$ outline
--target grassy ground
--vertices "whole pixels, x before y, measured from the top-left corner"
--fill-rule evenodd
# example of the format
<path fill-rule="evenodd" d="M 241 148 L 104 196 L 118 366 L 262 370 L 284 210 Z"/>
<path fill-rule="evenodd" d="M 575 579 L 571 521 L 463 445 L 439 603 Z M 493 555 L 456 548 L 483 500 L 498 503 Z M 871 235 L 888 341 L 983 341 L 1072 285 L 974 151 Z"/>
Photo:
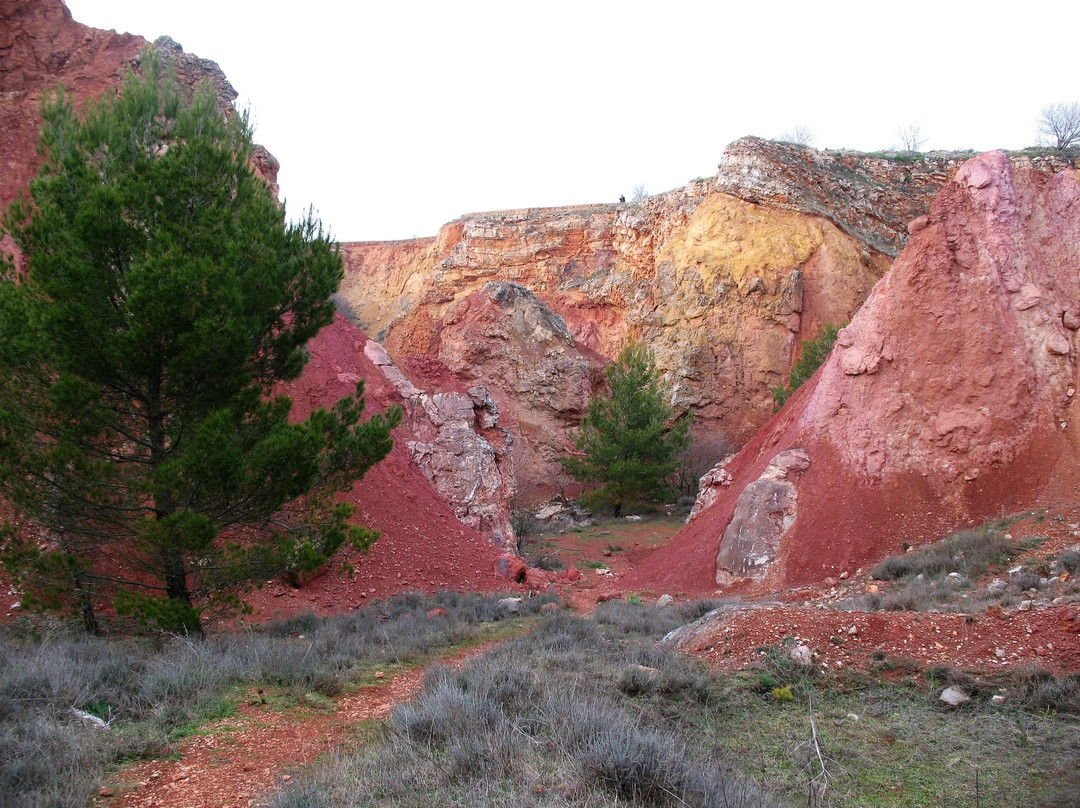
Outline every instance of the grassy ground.
<path fill-rule="evenodd" d="M 354 805 L 421 806 L 574 806 L 627 805 L 760 806 L 1026 806 L 1056 808 L 1075 804 L 1080 768 L 1080 729 L 1073 715 L 995 706 L 984 699 L 960 710 L 945 709 L 936 698 L 950 672 L 882 669 L 881 675 L 823 675 L 797 666 L 776 648 L 768 652 L 764 670 L 714 676 L 691 660 L 658 649 L 656 639 L 707 607 L 692 605 L 679 610 L 616 602 L 600 604 L 591 619 L 561 615 L 544 619 L 530 636 L 512 641 L 459 670 L 432 673 L 419 699 L 396 709 L 373 744 L 338 755 L 275 799 L 274 808 L 335 808 Z"/>
<path fill-rule="evenodd" d="M 66 624 L 29 620 L 6 626 L 0 638 L 0 806 L 76 806 L 85 804 L 110 769 L 125 761 L 169 755 L 176 740 L 199 730 L 205 723 L 231 715 L 242 699 L 257 697 L 279 710 L 328 708 L 329 698 L 374 683 L 376 669 L 392 673 L 397 667 L 430 663 L 439 655 L 496 636 L 514 622 L 493 596 L 465 596 L 449 593 L 430 597 L 408 596 L 372 605 L 349 615 L 323 619 L 308 615 L 241 633 L 212 635 L 202 642 L 179 637 L 148 637 L 108 640 L 88 637 Z M 77 710 L 109 722 L 109 731 L 95 729 Z M 523 601 L 521 615 L 535 614 L 542 599 Z"/>
<path fill-rule="evenodd" d="M 326 709 L 332 697 L 375 682 L 375 672 L 435 662 L 442 653 L 497 636 L 507 642 L 458 670 L 435 668 L 416 701 L 397 707 L 388 721 L 366 721 L 347 734 L 346 745 L 273 798 L 274 808 L 335 808 L 347 806 L 722 806 L 949 807 L 1021 805 L 1039 808 L 1075 807 L 1080 789 L 1080 682 L 1032 669 L 989 678 L 882 657 L 867 674 L 798 668 L 781 649 L 764 649 L 763 668 L 719 675 L 657 645 L 661 636 L 711 607 L 705 602 L 661 608 L 629 601 L 602 603 L 588 619 L 564 613 L 529 618 L 529 636 L 489 597 L 450 595 L 405 597 L 326 620 L 307 615 L 240 634 L 216 635 L 198 643 L 174 637 L 103 641 L 74 634 L 54 623 L 26 622 L 7 627 L 0 642 L 0 806 L 83 806 L 106 772 L 122 761 L 168 754 L 175 740 L 236 709 L 240 699 L 260 697 L 284 712 Z M 1008 563 L 1023 546 L 992 541 L 992 534 L 954 536 L 936 546 L 887 561 L 875 573 L 904 594 L 904 605 L 874 604 L 877 608 L 945 608 L 971 592 L 972 581 Z M 547 549 L 565 550 L 579 567 L 612 566 L 678 527 L 662 521 L 599 524 L 552 540 Z M 1065 548 L 1015 574 L 997 598 L 1056 592 L 1042 578 L 1080 566 L 1076 551 Z M 937 698 L 944 685 L 961 682 L 981 692 L 961 709 L 946 709 Z M 73 707 L 112 722 L 108 733 L 88 729 L 74 714 Z M 908 587 L 947 586 L 949 597 L 916 598 Z M 1008 690 L 1004 705 L 993 705 L 989 693 Z M 524 611 L 534 614 L 542 600 L 526 601 Z"/>
<path fill-rule="evenodd" d="M 551 534 L 536 531 L 520 539 L 519 550 L 531 566 L 557 571 L 569 566 L 575 566 L 583 570 L 605 567 L 628 568 L 626 561 L 664 544 L 684 526 L 685 514 L 671 515 L 658 513 L 645 515 L 642 520 L 629 522 L 624 519 L 602 519 L 593 524 L 567 532 Z"/>
<path fill-rule="evenodd" d="M 757 778 L 797 805 L 854 806 L 1045 806 L 1074 806 L 1080 783 L 1080 739 L 1076 717 L 1037 710 L 999 707 L 983 700 L 958 710 L 945 707 L 937 697 L 946 683 L 936 671 L 912 672 L 896 681 L 853 672 L 827 677 L 798 671 L 780 662 L 770 675 L 791 687 L 791 699 L 781 698 L 746 674 L 726 677 L 719 709 L 699 718 L 701 735 L 710 738 L 716 753 L 748 761 Z"/>

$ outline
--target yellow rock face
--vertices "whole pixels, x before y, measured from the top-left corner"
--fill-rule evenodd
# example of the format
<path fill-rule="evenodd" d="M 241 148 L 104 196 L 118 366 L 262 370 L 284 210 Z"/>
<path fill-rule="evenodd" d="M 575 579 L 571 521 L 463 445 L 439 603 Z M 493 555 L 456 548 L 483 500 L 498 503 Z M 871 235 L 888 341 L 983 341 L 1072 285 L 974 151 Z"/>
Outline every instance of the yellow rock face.
<path fill-rule="evenodd" d="M 675 386 L 677 404 L 693 408 L 701 421 L 714 424 L 741 443 L 772 413 L 771 387 L 782 384 L 801 341 L 815 335 L 823 323 L 848 321 L 890 263 L 887 257 L 866 252 L 855 240 L 824 218 L 756 205 L 725 194 L 712 194 L 701 203 L 685 226 L 674 232 L 657 254 L 654 291 L 642 313 L 639 337 L 655 347 L 659 363 Z"/>
<path fill-rule="evenodd" d="M 802 214 L 768 208 L 748 203 L 725 194 L 713 194 L 706 198 L 698 207 L 690 221 L 665 244 L 658 257 L 659 262 L 670 261 L 682 270 L 675 280 L 682 285 L 684 273 L 697 273 L 703 286 L 707 288 L 717 283 L 740 283 L 751 277 L 802 266 L 823 243 L 825 221 Z"/>

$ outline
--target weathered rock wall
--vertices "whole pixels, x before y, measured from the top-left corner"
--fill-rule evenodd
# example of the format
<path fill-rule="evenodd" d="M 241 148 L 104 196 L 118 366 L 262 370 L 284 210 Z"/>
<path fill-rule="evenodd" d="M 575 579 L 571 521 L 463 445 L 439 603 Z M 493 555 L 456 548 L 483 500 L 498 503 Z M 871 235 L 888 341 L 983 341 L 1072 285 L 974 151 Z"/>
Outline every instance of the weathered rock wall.
<path fill-rule="evenodd" d="M 404 241 L 345 243 L 340 245 L 348 271 L 338 291 L 339 307 L 352 321 L 381 342 L 390 324 L 404 313 L 421 291 L 424 281 L 433 270 L 435 238 L 419 238 Z"/>
<path fill-rule="evenodd" d="M 680 411 L 693 410 L 699 433 L 724 434 L 743 444 L 772 414 L 771 387 L 782 384 L 803 340 L 813 336 L 824 322 L 847 322 L 891 263 L 891 257 L 906 238 L 906 222 L 928 210 L 931 196 L 960 164 L 955 155 L 879 156 L 825 152 L 746 137 L 728 147 L 716 176 L 632 205 L 620 204 L 500 211 L 470 215 L 444 226 L 434 241 L 344 245 L 348 269 L 342 296 L 360 327 L 382 336 L 389 353 L 410 370 L 450 368 L 454 376 L 489 385 L 507 423 L 525 424 L 538 407 L 546 412 L 543 427 L 520 433 L 522 452 L 544 431 L 537 459 L 521 465 L 520 490 L 549 490 L 562 473 L 555 459 L 566 447 L 566 432 L 584 413 L 591 385 L 578 383 L 553 400 L 541 391 L 550 385 L 531 374 L 529 389 L 520 374 L 502 369 L 499 363 L 529 354 L 528 334 L 491 328 L 491 315 L 473 297 L 492 281 L 509 282 L 529 290 L 552 314 L 561 317 L 573 346 L 590 351 L 601 364 L 629 337 L 650 344 L 673 392 L 672 402 Z M 484 327 L 470 326 L 471 316 L 487 317 Z"/>
<path fill-rule="evenodd" d="M 61 83 L 78 110 L 88 100 L 119 86 L 126 70 L 136 65 L 139 52 L 149 44 L 143 37 L 90 28 L 75 21 L 61 0 L 0 0 L 0 123 L 0 211 L 5 211 L 21 192 L 25 195 L 29 182 L 43 162 L 38 152 L 42 100 L 50 97 Z M 222 108 L 231 112 L 237 94 L 216 63 L 184 52 L 178 43 L 164 36 L 152 44 L 169 57 L 180 81 L 190 87 L 206 79 L 214 85 Z M 257 146 L 253 159 L 255 169 L 277 193 L 278 161 L 263 146 Z M 13 255 L 17 253 L 9 238 L 0 243 L 1 251 Z"/>
<path fill-rule="evenodd" d="M 753 440 L 710 481 L 711 505 L 701 510 L 665 553 L 627 585 L 709 589 L 746 579 L 768 588 L 814 581 L 934 539 L 966 523 L 1076 495 L 1080 478 L 1080 429 L 1074 405 L 1078 383 L 1077 334 L 1080 324 L 1080 181 L 1075 170 L 1044 170 L 994 151 L 966 162 L 938 196 L 929 215 L 912 221 L 910 243 L 836 342 L 837 347 L 821 370 Z M 783 515 L 789 526 L 772 541 L 762 529 L 756 538 L 739 529 L 737 514 L 752 502 L 754 487 L 776 458 L 797 449 L 808 459 Z"/>

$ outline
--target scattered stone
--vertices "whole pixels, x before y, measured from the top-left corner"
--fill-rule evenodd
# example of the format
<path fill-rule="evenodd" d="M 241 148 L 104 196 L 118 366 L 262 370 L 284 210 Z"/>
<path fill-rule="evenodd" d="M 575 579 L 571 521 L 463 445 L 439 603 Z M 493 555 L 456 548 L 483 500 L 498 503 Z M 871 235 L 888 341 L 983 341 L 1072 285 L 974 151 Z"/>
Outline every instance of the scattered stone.
<path fill-rule="evenodd" d="M 859 632 L 858 628 L 856 625 L 852 625 L 847 632 L 850 636 L 856 636 Z"/>
<path fill-rule="evenodd" d="M 859 722 L 859 716 L 854 713 L 848 713 L 846 717 L 849 721 L 855 722 Z"/>
<path fill-rule="evenodd" d="M 520 612 L 522 598 L 518 597 L 508 597 L 498 601 L 497 606 L 511 614 L 516 614 Z"/>
<path fill-rule="evenodd" d="M 1033 605 L 1033 601 L 1029 599 L 1020 602 L 1018 606 L 1018 611 L 1027 611 L 1031 610 Z"/>
<path fill-rule="evenodd" d="M 544 614 L 548 614 L 557 612 L 561 609 L 559 603 L 553 601 L 543 604 L 540 608 L 540 613 Z"/>
<path fill-rule="evenodd" d="M 511 553 L 507 553 L 500 557 L 497 562 L 497 569 L 500 575 L 512 581 L 520 583 L 524 581 L 528 568 L 523 558 Z"/>
<path fill-rule="evenodd" d="M 812 652 L 808 645 L 798 645 L 789 652 L 789 658 L 796 664 L 803 667 L 809 667 L 812 663 Z"/>
<path fill-rule="evenodd" d="M 553 573 L 537 568 L 531 567 L 527 569 L 523 583 L 527 584 L 532 590 L 546 590 L 556 577 Z"/>
<path fill-rule="evenodd" d="M 661 675 L 658 669 L 651 667 L 635 664 L 628 667 L 626 672 L 642 675 L 645 677 L 647 682 L 651 683 L 657 681 Z"/>
<path fill-rule="evenodd" d="M 72 708 L 73 714 L 85 725 L 97 730 L 109 730 L 109 724 L 97 716 L 85 711 L 76 708 Z"/>
<path fill-rule="evenodd" d="M 113 789 L 106 787 L 101 787 L 98 792 L 98 795 L 102 797 L 111 797 L 115 795 L 115 793 Z"/>
<path fill-rule="evenodd" d="M 628 515 L 624 517 L 624 521 L 631 522 L 638 522 L 642 521 L 642 517 L 639 515 Z"/>
<path fill-rule="evenodd" d="M 999 694 L 995 694 L 991 699 L 992 703 L 996 705 L 1004 704 L 1006 700 L 1005 696 Z"/>
<path fill-rule="evenodd" d="M 987 592 L 991 594 L 1000 594 L 1005 592 L 1007 585 L 1005 581 L 999 578 L 995 578 L 987 587 Z"/>
<path fill-rule="evenodd" d="M 939 700 L 953 707 L 958 707 L 970 701 L 971 697 L 966 691 L 961 688 L 954 685 L 947 688 L 940 694 Z"/>
<path fill-rule="evenodd" d="M 673 604 L 674 598 L 668 594 L 662 594 L 658 599 L 656 604 L 658 608 L 664 608 L 669 606 Z"/>
<path fill-rule="evenodd" d="M 1000 648 L 996 648 L 994 652 L 996 657 L 999 659 L 1003 659 L 1007 657 L 1007 652 Z"/>

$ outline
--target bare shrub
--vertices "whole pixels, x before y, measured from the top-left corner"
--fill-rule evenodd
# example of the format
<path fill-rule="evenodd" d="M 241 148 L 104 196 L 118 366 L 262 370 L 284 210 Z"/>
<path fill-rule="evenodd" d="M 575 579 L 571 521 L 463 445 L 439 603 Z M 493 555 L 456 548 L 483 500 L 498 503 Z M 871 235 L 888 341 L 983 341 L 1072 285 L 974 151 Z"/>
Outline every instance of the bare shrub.
<path fill-rule="evenodd" d="M 678 457 L 678 464 L 670 482 L 671 487 L 682 496 L 696 497 L 699 487 L 700 479 L 717 464 L 736 450 L 736 445 L 728 436 L 721 434 L 696 438 Z"/>
<path fill-rule="evenodd" d="M 812 128 L 806 125 L 799 124 L 781 133 L 779 137 L 780 141 L 808 147 L 812 147 L 816 139 L 816 134 Z"/>
<path fill-rule="evenodd" d="M 897 135 L 900 141 L 902 151 L 911 153 L 920 152 L 926 141 L 926 139 L 921 130 L 921 126 L 917 124 L 908 123 L 910 124 L 901 124 L 897 129 Z"/>
<path fill-rule="evenodd" d="M 1048 105 L 1041 110 L 1037 124 L 1038 133 L 1041 141 L 1060 151 L 1064 151 L 1080 144 L 1080 102 L 1064 103 L 1060 102 Z"/>

